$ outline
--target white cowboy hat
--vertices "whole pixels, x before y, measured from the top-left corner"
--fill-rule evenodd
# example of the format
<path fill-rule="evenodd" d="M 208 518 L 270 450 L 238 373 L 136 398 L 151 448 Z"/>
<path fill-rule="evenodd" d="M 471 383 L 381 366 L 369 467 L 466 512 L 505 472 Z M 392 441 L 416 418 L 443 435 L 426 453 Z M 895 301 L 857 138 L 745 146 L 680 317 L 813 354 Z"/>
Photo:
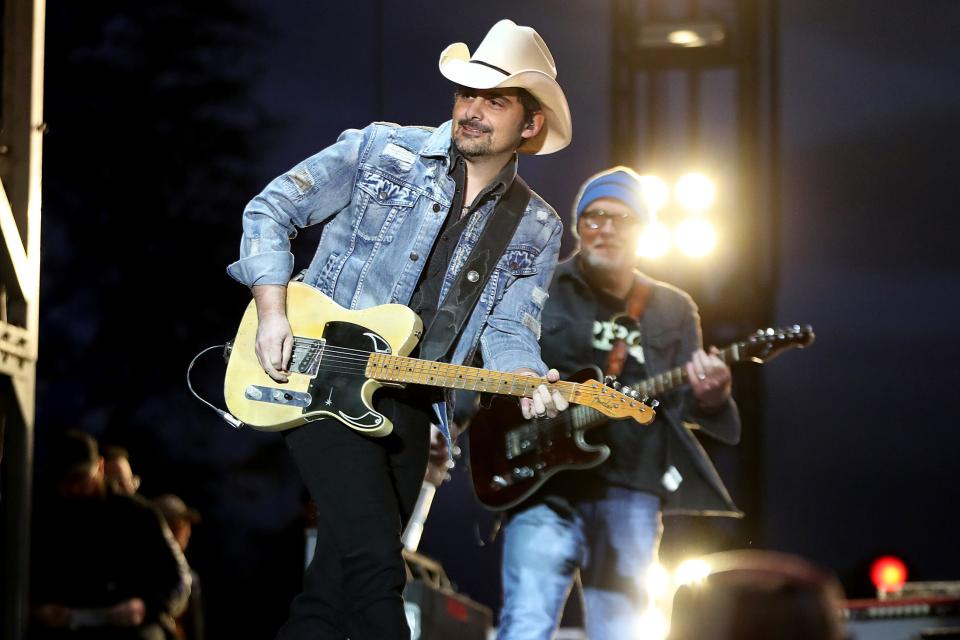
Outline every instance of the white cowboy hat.
<path fill-rule="evenodd" d="M 495 23 L 471 57 L 468 46 L 462 42 L 449 45 L 441 54 L 438 67 L 443 76 L 457 84 L 476 89 L 486 89 L 512 87 L 525 89 L 538 100 L 545 116 L 545 124 L 538 135 L 522 144 L 519 151 L 538 154 L 548 154 L 566 147 L 572 139 L 572 126 L 569 108 L 563 92 L 556 80 L 557 71 L 554 60 L 546 44 L 533 28 L 516 25 L 512 20 L 505 19 Z"/>

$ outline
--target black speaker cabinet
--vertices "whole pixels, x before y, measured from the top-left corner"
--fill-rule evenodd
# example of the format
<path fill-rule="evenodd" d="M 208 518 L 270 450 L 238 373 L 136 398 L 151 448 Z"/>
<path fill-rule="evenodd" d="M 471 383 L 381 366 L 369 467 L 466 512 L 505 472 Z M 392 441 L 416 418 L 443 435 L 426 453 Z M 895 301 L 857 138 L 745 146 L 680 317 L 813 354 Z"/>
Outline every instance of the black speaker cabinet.
<path fill-rule="evenodd" d="M 488 608 L 446 588 L 439 588 L 420 579 L 409 581 L 404 591 L 405 608 L 412 640 L 486 640 L 488 630 L 492 624 L 492 613 Z"/>

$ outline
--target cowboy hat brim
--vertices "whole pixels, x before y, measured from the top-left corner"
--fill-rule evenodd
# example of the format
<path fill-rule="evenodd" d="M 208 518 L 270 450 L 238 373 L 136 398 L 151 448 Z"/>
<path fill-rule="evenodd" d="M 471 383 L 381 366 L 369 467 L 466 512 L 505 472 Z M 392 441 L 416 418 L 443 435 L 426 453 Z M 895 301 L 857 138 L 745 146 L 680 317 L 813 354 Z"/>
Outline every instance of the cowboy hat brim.
<path fill-rule="evenodd" d="M 481 63 L 471 62 L 469 48 L 463 43 L 456 43 L 447 47 L 440 56 L 439 67 L 441 74 L 454 83 L 475 89 L 512 88 L 523 88 L 536 98 L 542 107 L 545 117 L 545 124 L 538 135 L 524 142 L 519 151 L 541 155 L 555 152 L 567 146 L 572 139 L 572 126 L 569 108 L 564 93 L 554 78 L 538 69 L 524 70 L 509 74 Z"/>

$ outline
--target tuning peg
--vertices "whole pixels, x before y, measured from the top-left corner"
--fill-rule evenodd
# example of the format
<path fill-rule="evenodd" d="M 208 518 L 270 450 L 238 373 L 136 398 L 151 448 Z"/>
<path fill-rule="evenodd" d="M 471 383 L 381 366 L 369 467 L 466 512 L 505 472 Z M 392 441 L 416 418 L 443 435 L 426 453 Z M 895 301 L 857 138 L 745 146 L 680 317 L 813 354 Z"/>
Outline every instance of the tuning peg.
<path fill-rule="evenodd" d="M 619 388 L 620 392 L 626 395 L 630 395 L 632 391 L 630 387 L 626 386 L 623 386 Z"/>
<path fill-rule="evenodd" d="M 655 409 L 660 405 L 660 402 L 656 399 L 646 399 L 645 402 L 650 408 Z"/>
<path fill-rule="evenodd" d="M 603 385 L 610 386 L 618 385 L 617 381 L 617 377 L 612 375 L 608 375 L 604 377 Z"/>

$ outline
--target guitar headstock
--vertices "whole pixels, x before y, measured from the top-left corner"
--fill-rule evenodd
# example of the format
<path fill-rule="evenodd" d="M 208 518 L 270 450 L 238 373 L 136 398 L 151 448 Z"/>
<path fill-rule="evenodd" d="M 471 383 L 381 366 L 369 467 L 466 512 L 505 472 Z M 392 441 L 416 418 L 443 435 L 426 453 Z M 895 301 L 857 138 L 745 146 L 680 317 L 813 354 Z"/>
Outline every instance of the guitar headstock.
<path fill-rule="evenodd" d="M 577 394 L 576 403 L 588 406 L 611 418 L 631 418 L 641 424 L 650 424 L 656 415 L 653 409 L 642 400 L 632 395 L 629 395 L 595 380 L 588 380 L 580 386 L 587 388 Z"/>
<path fill-rule="evenodd" d="M 738 355 L 738 360 L 747 360 L 757 363 L 763 363 L 767 362 L 784 351 L 794 348 L 805 348 L 814 342 L 815 336 L 811 325 L 793 325 L 789 327 L 760 329 L 744 341 L 737 343 Z"/>

